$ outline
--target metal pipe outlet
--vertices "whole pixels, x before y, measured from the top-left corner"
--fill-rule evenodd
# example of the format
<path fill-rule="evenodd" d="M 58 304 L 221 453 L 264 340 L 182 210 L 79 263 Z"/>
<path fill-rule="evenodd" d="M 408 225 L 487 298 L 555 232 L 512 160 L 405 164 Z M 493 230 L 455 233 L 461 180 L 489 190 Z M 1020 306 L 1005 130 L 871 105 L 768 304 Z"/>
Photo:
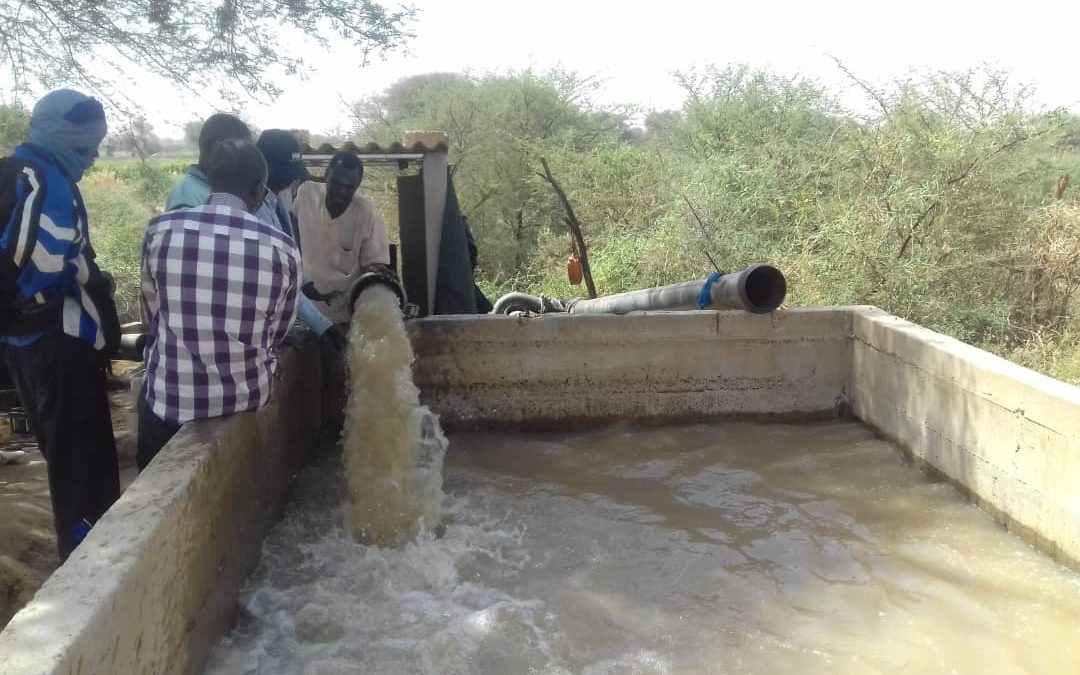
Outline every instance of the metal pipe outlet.
<path fill-rule="evenodd" d="M 403 286 L 400 281 L 390 268 L 378 268 L 361 274 L 349 290 L 350 305 L 354 306 L 363 291 L 373 286 L 380 285 L 393 291 L 397 297 L 402 310 L 408 317 L 412 307 L 409 303 Z"/>
<path fill-rule="evenodd" d="M 530 312 L 536 314 L 565 312 L 566 308 L 562 301 L 544 296 L 534 296 L 518 292 L 513 292 L 504 295 L 497 300 L 492 309 L 491 314 L 510 314 L 514 312 Z"/>

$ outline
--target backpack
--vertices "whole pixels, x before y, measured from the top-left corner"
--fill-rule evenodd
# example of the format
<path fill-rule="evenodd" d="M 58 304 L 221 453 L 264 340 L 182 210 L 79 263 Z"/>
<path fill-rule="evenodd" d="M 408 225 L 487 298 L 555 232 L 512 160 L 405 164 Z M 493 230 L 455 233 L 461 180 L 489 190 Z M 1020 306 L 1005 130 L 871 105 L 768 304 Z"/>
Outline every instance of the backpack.
<path fill-rule="evenodd" d="M 0 247 L 0 335 L 26 335 L 40 332 L 63 333 L 63 297 L 57 297 L 44 304 L 28 303 L 22 297 L 17 283 L 20 271 L 14 259 L 13 241 L 6 248 Z M 82 288 L 98 309 L 102 332 L 105 342 L 104 354 L 112 358 L 119 348 L 121 329 L 113 294 L 112 281 L 102 273 L 91 253 L 86 257 L 91 277 Z M 17 189 L 27 167 L 38 170 L 34 162 L 12 157 L 2 157 L 0 161 L 0 238 L 10 225 L 18 197 Z M 45 202 L 46 183 L 37 188 L 42 191 L 41 203 Z"/>
<path fill-rule="evenodd" d="M 27 334 L 47 329 L 60 323 L 59 307 L 41 307 L 33 312 L 25 311 L 29 308 L 19 293 L 18 285 L 19 269 L 14 259 L 14 242 L 9 242 L 7 249 L 0 246 L 0 333 L 7 335 Z M 31 162 L 13 157 L 2 157 L 0 161 L 0 236 L 4 235 L 11 223 L 18 197 L 16 188 L 23 179 L 24 171 L 27 167 L 36 168 Z M 43 185 L 39 188 L 43 190 L 47 187 Z"/>

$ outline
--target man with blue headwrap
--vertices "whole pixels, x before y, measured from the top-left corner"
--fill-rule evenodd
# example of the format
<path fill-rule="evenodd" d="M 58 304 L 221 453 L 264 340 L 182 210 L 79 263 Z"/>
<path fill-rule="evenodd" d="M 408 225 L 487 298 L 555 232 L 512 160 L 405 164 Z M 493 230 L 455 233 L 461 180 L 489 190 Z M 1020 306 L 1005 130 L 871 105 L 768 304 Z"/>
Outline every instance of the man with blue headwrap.
<path fill-rule="evenodd" d="M 57 90 L 43 97 L 33 109 L 27 141 L 17 147 L 11 157 L 0 160 L 0 313 L 0 341 L 8 367 L 48 465 L 49 482 L 60 558 L 63 562 L 119 495 L 118 463 L 106 388 L 106 368 L 119 342 L 120 329 L 112 296 L 111 280 L 98 268 L 90 242 L 86 211 L 77 183 L 98 156 L 98 147 L 106 133 L 105 113 L 99 101 L 73 90 Z"/>

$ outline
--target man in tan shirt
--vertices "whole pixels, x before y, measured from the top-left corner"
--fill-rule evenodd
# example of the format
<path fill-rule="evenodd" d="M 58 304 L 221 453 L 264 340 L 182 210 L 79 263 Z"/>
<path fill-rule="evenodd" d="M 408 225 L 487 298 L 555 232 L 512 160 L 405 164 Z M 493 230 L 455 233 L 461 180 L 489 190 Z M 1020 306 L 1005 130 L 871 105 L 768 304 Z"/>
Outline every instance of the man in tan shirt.
<path fill-rule="evenodd" d="M 326 316 L 337 324 L 349 323 L 352 310 L 348 302 L 348 290 L 363 271 L 373 264 L 389 265 L 389 242 L 385 226 L 374 204 L 367 198 L 358 193 L 364 170 L 361 160 L 351 152 L 338 152 L 329 162 L 325 183 L 307 182 L 299 187 L 292 208 L 297 218 L 304 275 L 312 286 L 305 285 L 305 291 L 316 300 L 316 307 Z"/>
<path fill-rule="evenodd" d="M 363 177 L 363 163 L 354 153 L 340 152 L 332 157 L 327 169 L 325 183 L 305 182 L 298 188 L 291 210 L 296 217 L 305 283 L 302 291 L 315 301 L 316 307 L 338 327 L 326 333 L 347 334 L 352 311 L 349 301 L 349 290 L 358 277 L 373 265 L 390 265 L 389 241 L 385 227 L 374 203 L 357 192 Z M 342 427 L 347 396 L 346 385 L 347 376 L 343 352 L 329 339 L 324 339 L 322 352 L 324 379 L 323 431 L 326 435 L 336 440 Z"/>

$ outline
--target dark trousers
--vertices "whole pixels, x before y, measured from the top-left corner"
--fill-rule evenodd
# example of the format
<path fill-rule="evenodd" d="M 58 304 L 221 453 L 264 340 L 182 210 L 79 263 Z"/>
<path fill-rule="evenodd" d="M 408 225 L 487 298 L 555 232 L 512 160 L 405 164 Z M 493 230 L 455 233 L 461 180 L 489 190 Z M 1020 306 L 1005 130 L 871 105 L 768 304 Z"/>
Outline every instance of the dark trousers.
<path fill-rule="evenodd" d="M 158 417 L 151 411 L 143 395 L 139 395 L 138 404 L 138 423 L 136 460 L 140 473 L 149 464 L 162 448 L 180 428 L 180 424 L 169 422 Z"/>
<path fill-rule="evenodd" d="M 323 384 L 322 399 L 322 433 L 323 439 L 335 442 L 339 439 L 342 431 L 348 394 L 348 368 L 346 356 L 339 348 L 335 347 L 331 339 L 324 335 L 320 340 Z"/>
<path fill-rule="evenodd" d="M 84 341 L 65 335 L 44 335 L 32 344 L 20 347 L 8 347 L 4 350 L 6 363 L 46 461 L 60 560 L 64 561 L 87 534 L 90 528 L 120 496 L 120 489 L 117 454 L 106 387 L 105 359 Z"/>

